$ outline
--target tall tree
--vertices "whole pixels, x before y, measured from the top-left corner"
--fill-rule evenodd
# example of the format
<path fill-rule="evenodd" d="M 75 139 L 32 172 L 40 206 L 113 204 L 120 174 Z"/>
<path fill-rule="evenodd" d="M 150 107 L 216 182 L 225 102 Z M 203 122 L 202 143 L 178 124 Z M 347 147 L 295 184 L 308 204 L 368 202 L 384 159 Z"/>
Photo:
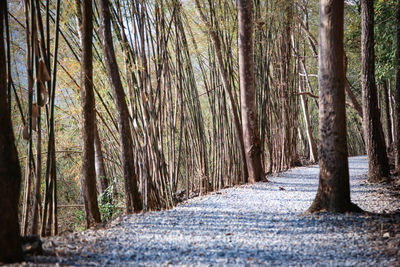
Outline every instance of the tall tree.
<path fill-rule="evenodd" d="M 343 55 L 344 51 L 343 38 L 343 27 L 344 1 L 340 1 L 320 0 L 319 31 L 319 55 L 318 59 L 319 69 L 318 79 L 320 91 L 319 96 L 319 138 L 320 142 L 319 153 L 319 163 L 320 169 L 318 190 L 315 198 L 308 211 L 311 212 L 326 211 L 331 212 L 343 212 L 356 210 L 356 206 L 351 204 L 350 197 L 349 174 L 348 168 L 346 130 L 345 100 L 344 81 L 344 72 Z"/>
<path fill-rule="evenodd" d="M 7 92 L 7 76 L 5 52 L 4 39 L 4 19 L 6 15 L 5 9 L 7 1 L 0 4 L 0 126 L 0 205 L 1 209 L 0 216 L 0 262 L 13 262 L 22 260 L 22 249 L 20 241 L 20 231 L 18 219 L 18 206 L 20 190 L 21 174 L 12 126 L 11 117 Z"/>
<path fill-rule="evenodd" d="M 82 46 L 81 63 L 81 78 L 82 88 L 81 92 L 82 110 L 82 134 L 83 144 L 82 167 L 82 189 L 84 201 L 86 220 L 86 226 L 89 227 L 93 224 L 101 221 L 97 199 L 96 182 L 94 141 L 95 135 L 95 101 L 93 87 L 93 58 L 92 45 L 93 29 L 92 6 L 92 0 L 83 0 L 81 6 L 82 10 L 81 41 Z"/>
<path fill-rule="evenodd" d="M 263 176 L 263 170 L 261 160 L 261 147 L 258 129 L 258 123 L 255 102 L 255 81 L 254 70 L 253 47 L 253 2 L 250 0 L 238 0 L 238 31 L 239 65 L 239 71 L 241 103 L 241 114 L 243 126 L 243 137 L 249 178 L 248 181 L 252 183 L 262 180 Z"/>
<path fill-rule="evenodd" d="M 222 47 L 220 39 L 218 32 L 213 25 L 209 22 L 207 18 L 203 12 L 199 0 L 195 0 L 196 7 L 203 22 L 206 26 L 210 35 L 210 37 L 214 46 L 218 67 L 220 71 L 221 78 L 224 90 L 228 98 L 231 108 L 230 110 L 233 122 L 236 138 L 237 146 L 240 152 L 241 159 L 243 160 L 243 164 L 242 175 L 245 181 L 250 181 L 248 178 L 248 168 L 247 164 L 243 133 L 242 127 L 239 116 L 238 112 L 239 112 L 232 89 L 227 69 L 224 65 L 224 62 L 222 54 Z"/>
<path fill-rule="evenodd" d="M 394 148 L 395 156 L 395 166 L 396 170 L 400 170 L 400 0 L 398 0 L 396 16 L 397 18 L 397 37 L 396 41 L 395 72 L 395 107 L 394 126 L 394 130 L 395 134 L 394 138 L 395 150 Z"/>
<path fill-rule="evenodd" d="M 98 194 L 102 194 L 108 186 L 108 182 L 105 169 L 104 163 L 104 159 L 101 142 L 99 137 L 97 121 L 97 118 L 95 118 L 94 127 L 94 138 L 95 164 L 97 183 L 97 190 Z M 76 14 L 76 19 L 78 27 L 77 31 L 79 36 L 80 42 L 81 47 L 82 45 L 82 17 L 81 0 L 75 0 Z M 93 89 L 95 89 L 94 84 L 93 85 Z"/>
<path fill-rule="evenodd" d="M 127 213 L 139 212 L 142 208 L 142 203 L 139 194 L 137 182 L 138 178 L 135 170 L 133 152 L 133 143 L 129 119 L 129 113 L 127 104 L 125 98 L 125 93 L 123 88 L 115 55 L 111 30 L 111 19 L 108 0 L 99 0 L 100 12 L 101 36 L 106 68 L 110 80 L 113 97 L 116 105 L 118 126 L 119 136 L 120 136 L 121 156 L 125 188 L 126 208 Z"/>
<path fill-rule="evenodd" d="M 280 72 L 280 96 L 282 100 L 280 102 L 280 111 L 282 118 L 282 151 L 284 155 L 284 159 L 280 165 L 284 168 L 289 168 L 293 166 L 296 155 L 294 139 L 293 137 L 295 128 L 293 124 L 294 118 L 296 111 L 293 104 L 293 96 L 296 95 L 293 88 L 292 69 L 293 71 L 292 62 L 292 53 L 291 40 L 292 32 L 293 10 L 293 1 L 289 0 L 290 1 L 285 1 L 282 7 L 283 21 L 283 28 L 279 38 L 278 44 L 280 48 L 278 53 L 280 58 L 280 66 L 279 64 Z"/>
<path fill-rule="evenodd" d="M 361 17 L 362 21 L 361 44 L 362 76 L 362 89 L 363 111 L 363 126 L 369 165 L 368 176 L 368 180 L 372 182 L 377 182 L 389 176 L 389 168 L 383 131 L 380 119 L 380 114 L 377 97 L 377 90 L 375 80 L 375 69 L 374 46 L 374 8 L 372 0 L 361 0 Z"/>

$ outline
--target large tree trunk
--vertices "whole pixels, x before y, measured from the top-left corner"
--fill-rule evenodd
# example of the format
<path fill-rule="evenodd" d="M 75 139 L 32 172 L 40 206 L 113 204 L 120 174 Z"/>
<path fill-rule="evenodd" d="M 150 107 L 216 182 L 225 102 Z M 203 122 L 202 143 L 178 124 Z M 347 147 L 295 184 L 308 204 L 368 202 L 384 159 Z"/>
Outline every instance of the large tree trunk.
<path fill-rule="evenodd" d="M 96 183 L 95 160 L 94 142 L 95 134 L 95 101 L 93 89 L 93 69 L 92 42 L 93 30 L 92 7 L 92 0 L 82 0 L 82 10 L 81 41 L 82 45 L 81 68 L 82 98 L 82 134 L 83 144 L 82 167 L 82 189 L 84 200 L 86 220 L 86 226 L 89 227 L 92 225 L 101 221 L 97 198 Z"/>
<path fill-rule="evenodd" d="M 241 112 L 243 128 L 243 136 L 248 172 L 248 181 L 252 183 L 263 179 L 263 170 L 261 160 L 261 149 L 256 110 L 255 105 L 255 81 L 254 70 L 253 47 L 253 2 L 250 0 L 238 0 L 238 21 L 239 27 L 238 32 L 239 38 L 238 42 L 239 50 L 239 69 L 241 100 Z"/>
<path fill-rule="evenodd" d="M 349 173 L 348 168 L 346 130 L 344 78 L 343 51 L 344 53 L 343 40 L 343 23 L 344 1 L 338 1 L 320 0 L 319 45 L 319 73 L 318 78 L 320 91 L 319 96 L 319 138 L 320 142 L 319 153 L 319 161 L 320 169 L 318 190 L 315 198 L 308 211 L 311 212 L 326 211 L 331 212 L 343 212 L 357 210 L 355 206 L 351 204 L 350 199 Z"/>
<path fill-rule="evenodd" d="M 396 54 L 395 77 L 395 105 L 394 128 L 394 142 L 395 146 L 394 150 L 395 156 L 395 166 L 396 170 L 400 170 L 400 0 L 398 0 L 397 11 L 397 31 L 396 50 Z"/>
<path fill-rule="evenodd" d="M 7 92 L 7 75 L 5 54 L 4 45 L 4 28 L 3 28 L 5 12 L 5 5 L 3 2 L 0 6 L 0 96 L 0 184 L 0 205 L 1 209 L 0 216 L 0 262 L 13 262 L 22 260 L 22 250 L 20 240 L 20 232 L 18 218 L 18 206 L 20 190 L 21 174 L 14 137 L 9 106 Z"/>
<path fill-rule="evenodd" d="M 375 80 L 374 38 L 374 9 L 372 0 L 361 0 L 362 29 L 361 38 L 362 76 L 363 119 L 363 125 L 366 144 L 366 149 L 369 163 L 368 178 L 369 181 L 374 182 L 380 181 L 389 175 L 389 168 L 385 142 L 380 117 L 380 113 L 377 98 L 377 90 Z"/>
<path fill-rule="evenodd" d="M 135 170 L 133 152 L 133 143 L 129 120 L 129 113 L 127 104 L 125 100 L 125 94 L 119 74 L 119 70 L 115 55 L 112 38 L 110 18 L 110 12 L 108 4 L 108 0 L 99 0 L 100 7 L 101 25 L 103 51 L 105 58 L 105 63 L 108 75 L 111 82 L 112 93 L 116 105 L 118 125 L 118 129 L 120 137 L 121 151 L 121 157 L 125 187 L 126 209 L 127 213 L 138 212 L 142 210 L 142 203 L 139 194 L 137 182 L 138 178 Z"/>

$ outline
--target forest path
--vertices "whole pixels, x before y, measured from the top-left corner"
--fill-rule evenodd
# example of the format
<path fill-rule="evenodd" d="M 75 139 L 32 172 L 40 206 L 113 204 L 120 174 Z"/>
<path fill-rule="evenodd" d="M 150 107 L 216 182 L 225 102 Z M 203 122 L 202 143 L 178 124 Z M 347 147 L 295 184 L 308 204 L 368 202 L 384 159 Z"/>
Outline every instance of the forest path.
<path fill-rule="evenodd" d="M 190 200 L 171 210 L 147 213 L 142 215 L 123 216 L 109 224 L 105 229 L 93 230 L 47 239 L 44 248 L 56 252 L 57 258 L 40 256 L 32 259 L 44 263 L 57 262 L 62 265 L 131 266 L 188 265 L 198 266 L 211 265 L 296 265 L 317 266 L 324 265 L 343 266 L 347 265 L 364 266 L 389 266 L 396 261 L 396 257 L 390 257 L 381 250 L 377 250 L 369 239 L 372 230 L 370 226 L 374 217 L 363 214 L 326 214 L 310 216 L 298 215 L 309 207 L 315 196 L 318 183 L 318 165 L 297 168 L 269 177 L 270 182 L 225 189 L 219 192 Z M 365 210 L 376 212 L 399 210 L 400 206 L 399 201 L 391 197 L 386 189 L 380 185 L 371 185 L 366 182 L 367 162 L 365 157 L 353 157 L 349 159 L 350 167 L 352 200 Z"/>

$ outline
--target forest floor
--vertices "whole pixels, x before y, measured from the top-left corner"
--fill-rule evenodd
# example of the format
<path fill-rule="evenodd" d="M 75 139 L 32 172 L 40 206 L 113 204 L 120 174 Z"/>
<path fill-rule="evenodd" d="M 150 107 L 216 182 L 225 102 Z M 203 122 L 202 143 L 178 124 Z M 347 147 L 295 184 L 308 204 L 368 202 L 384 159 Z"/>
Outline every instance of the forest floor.
<path fill-rule="evenodd" d="M 103 228 L 84 231 L 45 239 L 43 245 L 47 256 L 28 256 L 24 265 L 42 265 L 131 266 L 190 265 L 196 266 L 223 265 L 343 266 L 400 266 L 400 200 L 387 185 L 366 183 L 367 162 L 365 157 L 350 157 L 351 194 L 352 200 L 366 211 L 380 214 L 326 214 L 302 215 L 314 199 L 318 183 L 319 166 L 300 167 L 268 177 L 269 182 L 235 187 L 192 199 L 180 204 L 175 209 L 136 215 L 122 216 L 110 222 Z"/>

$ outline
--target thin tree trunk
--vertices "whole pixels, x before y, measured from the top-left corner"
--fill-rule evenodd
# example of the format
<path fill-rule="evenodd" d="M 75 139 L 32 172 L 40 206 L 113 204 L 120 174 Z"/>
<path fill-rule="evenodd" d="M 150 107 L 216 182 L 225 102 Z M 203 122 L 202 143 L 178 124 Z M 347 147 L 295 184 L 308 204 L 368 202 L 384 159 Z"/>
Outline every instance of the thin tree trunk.
<path fill-rule="evenodd" d="M 343 23 L 344 1 L 338 1 L 320 0 L 319 43 L 319 79 L 318 77 L 320 91 L 319 96 L 319 139 L 320 137 L 319 160 L 320 169 L 318 190 L 314 200 L 307 212 L 329 211 L 330 212 L 344 212 L 358 209 L 350 203 L 350 191 L 347 152 L 345 103 L 343 57 Z"/>
<path fill-rule="evenodd" d="M 381 123 L 377 97 L 377 90 L 375 80 L 374 38 L 374 9 L 372 0 L 361 0 L 362 33 L 361 34 L 362 79 L 363 113 L 363 126 L 369 165 L 368 176 L 368 180 L 372 182 L 376 182 L 388 177 L 389 175 L 389 168 L 385 142 Z"/>
<path fill-rule="evenodd" d="M 121 159 L 123 167 L 123 172 L 125 188 L 126 208 L 127 213 L 139 212 L 142 208 L 142 204 L 139 194 L 137 182 L 139 181 L 135 171 L 133 152 L 133 143 L 129 120 L 129 113 L 121 80 L 120 78 L 118 65 L 116 59 L 114 50 L 111 30 L 110 15 L 108 0 L 100 0 L 101 31 L 102 43 L 104 53 L 107 72 L 110 79 L 113 97 L 116 105 L 118 125 L 118 129 L 120 137 L 121 149 Z"/>
<path fill-rule="evenodd" d="M 393 140 L 392 135 L 392 125 L 390 117 L 390 103 L 389 99 L 388 82 L 387 80 L 383 80 L 382 83 L 382 87 L 384 95 L 385 115 L 386 124 L 387 134 L 387 146 L 390 148 L 392 144 Z"/>
<path fill-rule="evenodd" d="M 240 81 L 241 103 L 241 114 L 243 126 L 243 136 L 248 172 L 248 182 L 253 183 L 263 179 L 263 169 L 261 161 L 261 147 L 258 127 L 258 123 L 255 102 L 255 81 L 254 70 L 253 47 L 253 2 L 248 0 L 238 0 L 238 18 L 239 38 L 238 42 L 239 52 L 239 73 Z"/>
<path fill-rule="evenodd" d="M 397 20 L 397 33 L 396 46 L 396 50 L 395 81 L 395 94 L 394 92 L 395 98 L 395 105 L 394 111 L 395 109 L 394 122 L 394 142 L 395 146 L 394 150 L 395 156 L 395 168 L 400 171 L 400 0 L 398 0 L 396 16 Z"/>
<path fill-rule="evenodd" d="M 352 91 L 350 87 L 350 84 L 346 76 L 347 76 L 348 59 L 347 58 L 346 53 L 344 53 L 344 68 L 345 86 L 345 91 L 351 102 L 353 107 L 357 112 L 361 118 L 361 119 L 363 118 L 363 114 L 362 107 L 358 101 L 356 97 Z"/>
<path fill-rule="evenodd" d="M 39 105 L 37 105 L 38 113 L 38 117 L 36 118 L 37 122 L 37 135 L 36 158 L 36 177 L 34 189 L 33 200 L 33 205 L 31 226 L 30 235 L 37 235 L 38 231 L 39 215 L 39 204 L 41 201 L 41 182 L 42 178 L 41 149 L 41 109 Z M 38 95 L 40 90 L 40 86 L 38 86 Z"/>
<path fill-rule="evenodd" d="M 95 119 L 94 133 L 94 137 L 95 159 L 95 165 L 97 181 L 97 190 L 99 195 L 103 194 L 108 187 L 109 185 L 104 163 L 104 158 L 103 154 L 102 147 L 99 135 L 98 128 L 96 120 Z"/>
<path fill-rule="evenodd" d="M 306 129 L 307 137 L 310 149 L 310 160 L 311 162 L 315 162 L 318 158 L 318 154 L 317 145 L 313 136 L 313 131 L 309 114 L 307 100 L 304 95 L 300 95 L 300 99 L 304 118 Z M 301 80 L 299 83 L 299 92 L 302 93 L 301 86 Z"/>
<path fill-rule="evenodd" d="M 39 225 L 39 217 L 41 198 L 42 171 L 42 159 L 41 155 L 42 147 L 41 110 L 41 107 L 38 100 L 36 105 L 37 109 L 37 118 L 35 118 L 37 122 L 37 129 L 36 160 L 36 175 L 34 191 L 33 196 L 33 208 L 32 215 L 31 228 L 30 235 L 37 235 L 39 231 L 38 227 Z M 46 43 L 44 41 L 44 34 L 42 18 L 40 8 L 36 8 L 36 21 L 42 42 L 40 42 L 40 49 L 43 58 L 47 61 L 47 52 L 45 47 Z M 44 77 L 38 77 L 36 85 L 36 96 L 39 97 L 40 96 L 42 87 L 39 82 L 43 82 L 43 84 L 48 80 L 42 75 Z M 39 7 L 39 0 L 35 0 L 36 7 Z M 48 72 L 46 64 L 44 65 L 47 71 Z M 40 69 L 40 62 L 39 64 L 39 71 Z M 36 74 L 39 76 L 39 73 Z M 38 65 L 35 66 L 38 67 Z"/>
<path fill-rule="evenodd" d="M 92 6 L 92 0 L 83 0 L 81 6 L 82 10 L 81 41 L 82 46 L 81 63 L 81 77 L 82 89 L 81 93 L 82 103 L 82 137 L 83 141 L 82 168 L 82 188 L 84 200 L 86 220 L 86 227 L 88 228 L 92 225 L 101 221 L 99 209 L 97 200 L 96 183 L 95 158 L 94 144 L 95 134 L 95 101 L 93 87 L 93 64 L 92 43 L 93 29 Z"/>
<path fill-rule="evenodd" d="M 291 1 L 285 1 L 283 15 L 284 13 L 284 23 L 280 50 L 281 64 L 281 88 L 280 92 L 282 97 L 282 131 L 283 137 L 282 148 L 283 158 L 285 163 L 283 168 L 287 169 L 292 167 L 294 158 L 295 156 L 292 150 L 293 146 L 293 128 L 292 117 L 295 112 L 291 104 L 293 96 L 292 92 L 291 77 L 292 72 L 291 69 L 292 66 L 291 61 L 291 41 L 293 2 Z"/>
<path fill-rule="evenodd" d="M 32 116 L 33 87 L 34 81 L 33 77 L 34 55 L 34 35 L 35 29 L 34 25 L 35 19 L 34 10 L 34 6 L 33 2 L 29 3 L 26 0 L 25 5 L 25 15 L 27 27 L 26 28 L 27 61 L 28 83 L 28 109 L 27 124 L 28 140 L 27 158 L 25 172 L 24 190 L 25 189 L 24 195 L 22 217 L 22 235 L 28 234 L 29 214 L 31 210 L 31 191 L 32 175 L 33 171 L 32 166 L 33 159 L 32 146 L 32 131 L 34 122 Z"/>
<path fill-rule="evenodd" d="M 48 133 L 47 160 L 46 164 L 45 189 L 45 193 L 43 207 L 41 234 L 43 236 L 47 236 L 51 234 L 56 235 L 58 231 L 57 210 L 57 189 L 55 140 L 55 129 L 54 125 L 55 117 L 55 113 L 54 109 L 55 105 L 55 97 L 57 77 L 57 64 L 59 42 L 60 24 L 60 10 L 61 0 L 56 0 L 56 11 L 54 35 L 55 36 L 53 52 L 54 50 L 51 79 L 48 83 L 49 95 L 49 100 Z M 47 27 L 46 39 L 48 49 L 50 46 L 50 29 Z M 46 15 L 49 16 L 50 3 L 48 0 L 46 8 Z M 48 63 L 47 67 L 50 73 L 50 63 Z M 46 24 L 49 25 L 48 17 Z M 46 62 L 50 62 L 49 57 Z"/>
<path fill-rule="evenodd" d="M 3 1 L 0 5 L 0 96 L 0 184 L 0 206 L 2 210 L 0 213 L 0 262 L 15 262 L 23 259 L 21 243 L 20 242 L 20 232 L 18 218 L 18 206 L 20 190 L 21 174 L 18 158 L 17 150 L 15 144 L 10 111 L 7 93 L 7 75 L 4 42 L 4 19 L 7 14 L 5 13 L 7 1 Z"/>
<path fill-rule="evenodd" d="M 363 117 L 363 112 L 362 107 L 358 101 L 356 97 L 352 91 L 350 87 L 350 84 L 348 80 L 346 78 L 345 85 L 345 91 L 350 100 L 352 105 L 355 110 L 359 115 L 362 119 Z"/>

